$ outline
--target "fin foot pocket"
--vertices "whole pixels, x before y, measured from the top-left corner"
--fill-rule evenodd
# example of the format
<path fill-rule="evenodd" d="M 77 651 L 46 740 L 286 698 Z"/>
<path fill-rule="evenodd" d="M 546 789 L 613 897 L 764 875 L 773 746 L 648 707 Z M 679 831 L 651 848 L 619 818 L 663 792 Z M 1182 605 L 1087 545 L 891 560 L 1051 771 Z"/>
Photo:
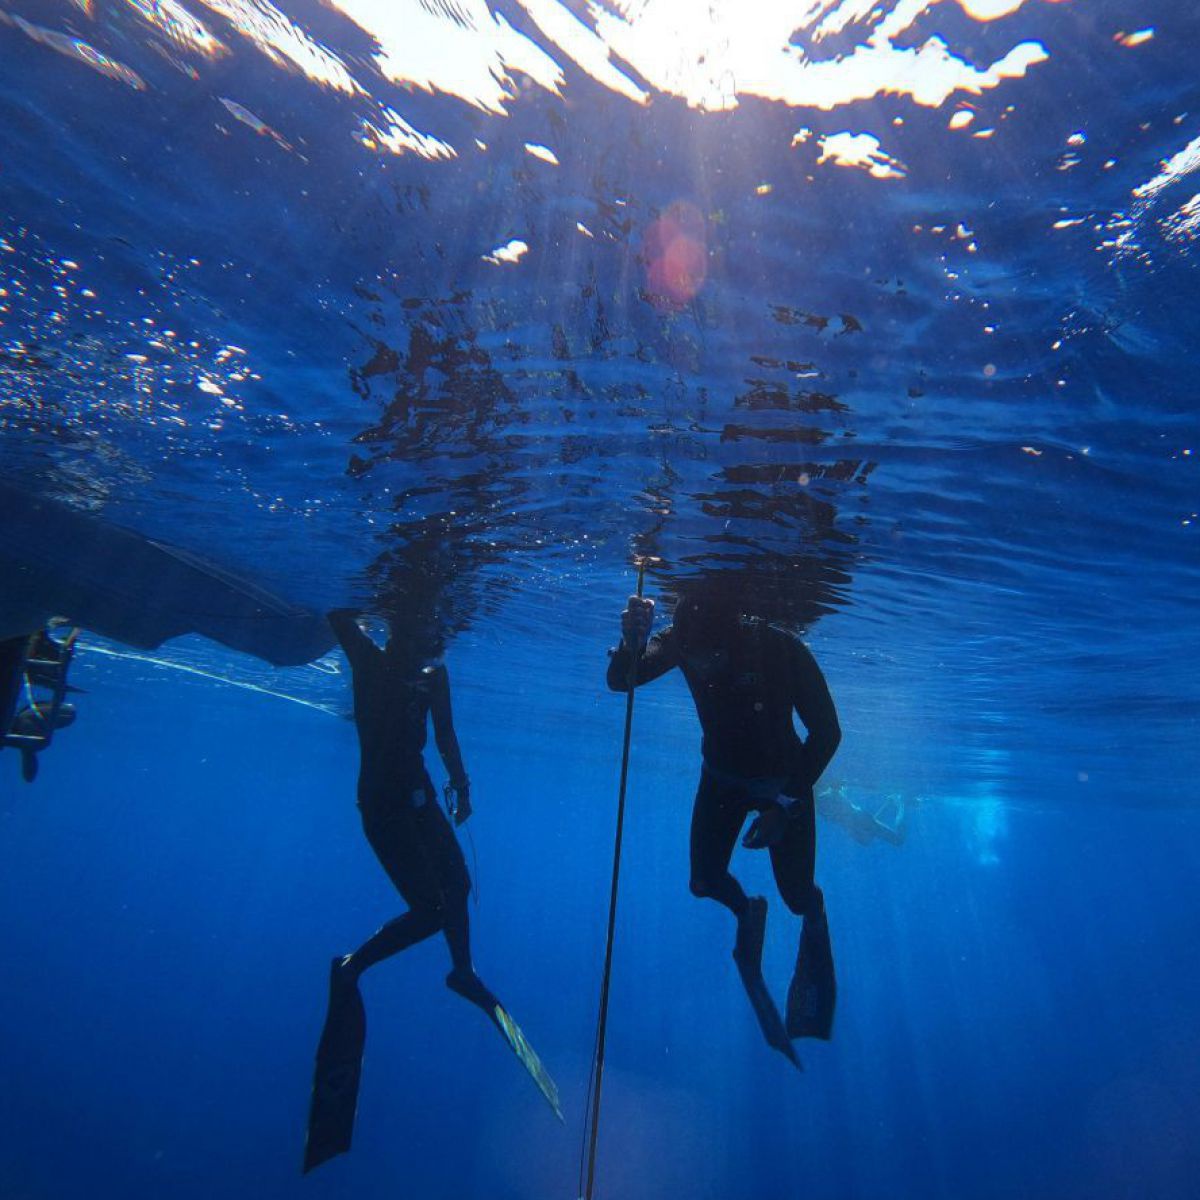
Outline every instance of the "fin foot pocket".
<path fill-rule="evenodd" d="M 749 897 L 746 911 L 738 922 L 737 932 L 733 956 L 740 969 L 743 965 L 754 972 L 760 971 L 768 904 L 765 897 Z"/>

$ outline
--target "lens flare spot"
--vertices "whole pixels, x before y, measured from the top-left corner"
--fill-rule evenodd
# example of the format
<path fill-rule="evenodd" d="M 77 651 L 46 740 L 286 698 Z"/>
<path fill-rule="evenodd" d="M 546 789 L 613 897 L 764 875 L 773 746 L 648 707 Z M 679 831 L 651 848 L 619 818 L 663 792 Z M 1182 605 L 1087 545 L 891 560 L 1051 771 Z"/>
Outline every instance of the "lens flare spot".
<path fill-rule="evenodd" d="M 695 297 L 703 286 L 707 273 L 707 242 L 705 217 L 695 206 L 686 201 L 678 201 L 670 206 L 647 230 L 644 242 L 644 260 L 646 265 L 648 290 L 656 305 L 670 309 L 683 307 Z"/>

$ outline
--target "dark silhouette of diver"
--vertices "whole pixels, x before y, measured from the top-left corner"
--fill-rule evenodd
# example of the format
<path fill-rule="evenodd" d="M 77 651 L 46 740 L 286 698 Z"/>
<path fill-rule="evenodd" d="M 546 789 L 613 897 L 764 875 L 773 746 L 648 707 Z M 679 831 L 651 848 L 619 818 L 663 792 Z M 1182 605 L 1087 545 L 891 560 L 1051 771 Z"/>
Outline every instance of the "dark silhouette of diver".
<path fill-rule="evenodd" d="M 692 815 L 690 840 L 691 890 L 696 896 L 714 899 L 732 911 L 738 922 L 734 956 L 769 1042 L 792 1058 L 788 1037 L 830 1037 L 836 988 L 822 891 L 815 883 L 815 821 L 813 788 L 840 744 L 841 733 L 836 710 L 820 668 L 799 638 L 761 619 L 745 616 L 732 590 L 711 584 L 684 591 L 669 628 L 650 638 L 654 601 L 632 596 L 622 616 L 622 641 L 610 658 L 606 682 L 614 691 L 628 691 L 632 656 L 643 646 L 636 663 L 636 686 L 653 680 L 677 667 L 689 686 L 702 728 L 702 767 Z M 779 1016 L 761 981 L 761 958 L 768 904 L 764 897 L 748 897 L 728 868 L 738 835 L 750 814 L 758 814 L 742 844 L 748 848 L 768 848 L 778 892 L 790 910 L 803 918 L 803 931 L 788 999 L 786 1035 L 778 1027 Z M 800 716 L 808 735 L 803 741 L 795 730 L 793 711 Z"/>
<path fill-rule="evenodd" d="M 332 960 L 329 1009 L 318 1052 L 305 1161 L 305 1171 L 350 1147 L 365 1033 L 365 1015 L 357 984 L 364 970 L 441 931 L 453 960 L 446 986 L 482 1009 L 499 1029 L 557 1113 L 557 1090 L 514 1021 L 473 969 L 470 946 L 468 902 L 471 882 L 461 848 L 437 797 L 423 758 L 428 722 L 432 717 L 436 745 L 449 775 L 447 801 L 457 826 L 471 815 L 470 788 L 453 722 L 448 672 L 440 662 L 429 663 L 414 641 L 393 630 L 383 650 L 361 630 L 355 612 L 337 609 L 328 617 L 352 667 L 355 718 L 361 751 L 358 800 L 364 832 L 379 861 L 410 908 L 383 926 L 354 952 Z"/>
<path fill-rule="evenodd" d="M 447 985 L 476 1002 L 491 998 L 473 970 L 470 948 L 468 902 L 471 883 L 461 848 L 441 807 L 423 759 L 428 721 L 432 717 L 436 745 L 449 776 L 455 825 L 462 825 L 471 814 L 470 791 L 452 718 L 449 676 L 444 664 L 428 664 L 411 641 L 393 634 L 381 651 L 362 630 L 352 613 L 337 610 L 329 619 L 352 667 L 355 718 L 362 755 L 357 795 L 364 833 L 385 871 L 410 909 L 385 925 L 356 950 L 338 961 L 336 971 L 346 981 L 356 981 L 367 968 L 436 933 L 443 932 L 453 961 Z"/>
<path fill-rule="evenodd" d="M 34 634 L 0 641 L 0 747 L 17 748 L 21 755 L 23 780 L 33 782 L 39 770 L 38 754 L 48 747 L 56 731 L 73 723 L 76 717 L 75 707 L 64 699 L 71 689 L 66 680 L 79 630 L 72 630 L 63 642 L 55 640 L 47 629 Z M 26 703 L 19 708 L 23 695 Z"/>

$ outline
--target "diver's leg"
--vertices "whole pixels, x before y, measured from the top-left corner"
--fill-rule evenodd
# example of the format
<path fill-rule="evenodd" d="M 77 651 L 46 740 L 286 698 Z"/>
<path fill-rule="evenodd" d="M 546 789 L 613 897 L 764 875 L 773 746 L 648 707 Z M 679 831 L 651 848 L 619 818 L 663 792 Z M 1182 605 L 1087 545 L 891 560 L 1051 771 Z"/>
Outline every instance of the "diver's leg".
<path fill-rule="evenodd" d="M 422 850 L 434 880 L 443 917 L 442 931 L 447 943 L 455 972 L 463 976 L 474 976 L 471 957 L 468 901 L 471 885 L 470 877 L 459 842 L 447 817 L 433 798 L 415 816 Z"/>
<path fill-rule="evenodd" d="M 814 794 L 810 789 L 805 796 L 795 799 L 788 809 L 784 834 L 769 850 L 773 872 L 781 898 L 792 912 L 802 916 L 813 909 L 820 896 L 814 882 L 816 833 Z"/>
<path fill-rule="evenodd" d="M 384 925 L 355 951 L 342 960 L 342 970 L 349 977 L 355 979 L 371 966 L 431 936 L 443 927 L 445 916 L 439 884 L 422 841 L 412 809 L 397 809 L 386 813 L 381 817 L 364 817 L 364 831 L 379 861 L 411 909 Z"/>
<path fill-rule="evenodd" d="M 343 959 L 342 968 L 355 978 L 370 967 L 433 935 L 442 927 L 442 914 L 439 910 L 413 909 L 385 924 L 355 951 Z"/>
<path fill-rule="evenodd" d="M 444 909 L 444 920 L 442 930 L 451 958 L 453 968 L 455 972 L 464 975 L 474 975 L 470 942 L 469 910 L 465 898 L 459 901 L 448 899 Z"/>
<path fill-rule="evenodd" d="M 790 805 L 785 836 L 770 850 L 774 875 L 782 898 L 791 910 L 804 918 L 795 967 L 788 993 L 786 1028 L 791 1037 L 815 1037 L 827 1039 L 831 1036 L 837 993 L 835 969 L 822 891 L 815 883 L 815 816 L 812 791 Z"/>
<path fill-rule="evenodd" d="M 443 915 L 442 929 L 452 961 L 452 969 L 446 978 L 446 984 L 452 990 L 491 1013 L 498 1001 L 478 976 L 473 965 L 470 940 L 469 899 L 471 883 L 464 856 L 449 820 L 437 804 L 432 802 L 422 809 L 417 819 L 421 832 L 421 843 L 437 880 L 441 910 Z"/>
<path fill-rule="evenodd" d="M 706 771 L 702 773 L 693 811 L 691 830 L 691 890 L 696 896 L 715 899 L 733 912 L 738 921 L 733 956 L 746 987 L 753 990 L 752 1000 L 758 1012 L 766 995 L 761 979 L 761 960 L 767 914 L 767 901 L 762 897 L 748 897 L 728 868 L 737 837 L 749 813 L 748 798 L 736 789 L 715 780 Z"/>
<path fill-rule="evenodd" d="M 452 968 L 445 978 L 446 986 L 492 1015 L 499 1001 L 477 974 L 471 960 L 468 908 L 465 897 L 460 904 L 450 903 L 447 909 L 443 931 L 452 959 Z"/>
<path fill-rule="evenodd" d="M 690 839 L 691 876 L 690 889 L 696 897 L 712 898 L 726 907 L 739 919 L 739 926 L 751 913 L 751 903 L 739 883 L 728 869 L 737 837 L 748 811 L 736 793 L 702 772 L 693 810 Z"/>

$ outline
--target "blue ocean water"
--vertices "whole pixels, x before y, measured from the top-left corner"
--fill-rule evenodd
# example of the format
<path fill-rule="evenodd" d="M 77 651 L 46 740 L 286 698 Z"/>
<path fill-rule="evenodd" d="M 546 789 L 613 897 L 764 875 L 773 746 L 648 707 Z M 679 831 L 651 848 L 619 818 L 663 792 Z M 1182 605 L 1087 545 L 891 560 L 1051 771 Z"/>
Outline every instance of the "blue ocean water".
<path fill-rule="evenodd" d="M 1200 166 L 1199 16 L 1183 0 L 824 0 L 698 5 L 666 0 L 287 0 L 0 0 L 0 463 L 9 488 L 200 555 L 316 612 L 344 604 L 437 614 L 476 811 L 467 826 L 476 960 L 558 1079 L 566 1123 L 558 1125 L 492 1028 L 444 988 L 445 946 L 430 941 L 367 975 L 368 1047 L 353 1151 L 302 1178 L 299 1165 L 328 965 L 402 907 L 362 837 L 353 801 L 357 754 L 344 659 L 279 669 L 194 634 L 142 649 L 84 629 L 72 674 L 80 717 L 45 753 L 34 785 L 1 753 L 0 1197 L 575 1197 L 605 931 L 623 712 L 602 676 L 639 555 L 664 609 L 681 580 L 721 569 L 803 633 L 829 680 L 846 736 L 823 784 L 818 853 L 841 985 L 834 1041 L 801 1044 L 802 1075 L 765 1047 L 731 964 L 729 915 L 688 895 L 687 826 L 699 761 L 697 723 L 681 679 L 667 678 L 637 696 L 608 1038 L 597 1194 L 606 1197 L 1186 1197 L 1194 1192 L 1200 1028 L 1197 616 L 1200 441 L 1195 392 Z M 118 588 L 134 610 L 182 604 L 148 577 L 113 578 L 82 546 L 70 555 L 87 589 Z M 795 955 L 797 922 L 774 899 L 763 968 L 781 1000 Z M 853 837 L 845 804 L 904 812 L 902 844 Z M 749 890 L 774 895 L 762 858 L 740 851 L 733 867 Z M 0 581 L 1 634 L 18 634 L 13 577 Z"/>

